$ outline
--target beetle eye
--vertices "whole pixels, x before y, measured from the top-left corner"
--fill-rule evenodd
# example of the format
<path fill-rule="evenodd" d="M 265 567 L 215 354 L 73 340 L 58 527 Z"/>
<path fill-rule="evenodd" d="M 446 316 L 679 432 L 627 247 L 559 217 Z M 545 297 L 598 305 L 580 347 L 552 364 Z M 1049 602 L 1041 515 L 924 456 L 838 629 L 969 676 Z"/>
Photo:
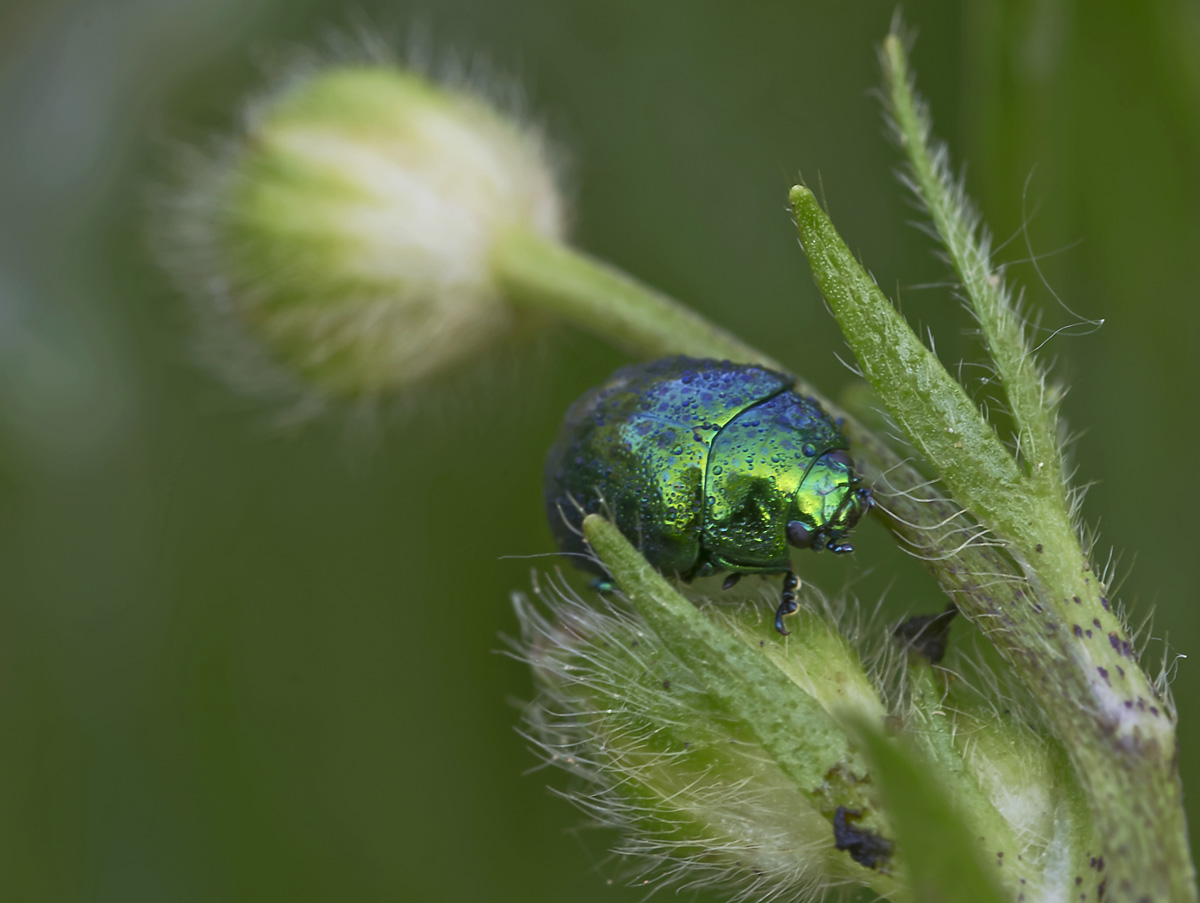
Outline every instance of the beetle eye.
<path fill-rule="evenodd" d="M 812 545 L 815 533 L 801 521 L 792 521 L 788 523 L 786 530 L 788 540 L 791 545 L 798 548 L 808 548 Z"/>

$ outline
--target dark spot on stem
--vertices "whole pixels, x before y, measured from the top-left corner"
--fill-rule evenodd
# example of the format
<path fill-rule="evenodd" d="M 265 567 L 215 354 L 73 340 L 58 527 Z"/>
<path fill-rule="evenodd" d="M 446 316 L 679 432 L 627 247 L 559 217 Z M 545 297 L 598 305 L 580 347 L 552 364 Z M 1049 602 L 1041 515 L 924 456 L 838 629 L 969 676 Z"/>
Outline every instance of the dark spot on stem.
<path fill-rule="evenodd" d="M 1132 649 L 1131 645 L 1128 641 L 1123 639 L 1114 631 L 1109 634 L 1110 643 L 1115 650 L 1124 657 L 1128 658 L 1132 658 Z"/>
<path fill-rule="evenodd" d="M 937 664 L 944 658 L 948 645 L 950 623 L 958 612 L 954 605 L 950 603 L 944 611 L 936 614 L 915 616 L 904 621 L 893 630 L 893 635 L 910 651 L 922 655 L 932 664 Z"/>
<path fill-rule="evenodd" d="M 889 860 L 893 843 L 872 830 L 857 827 L 852 823 L 862 817 L 862 811 L 849 809 L 840 805 L 835 812 L 833 823 L 836 850 L 848 851 L 853 860 L 867 868 L 874 869 Z"/>

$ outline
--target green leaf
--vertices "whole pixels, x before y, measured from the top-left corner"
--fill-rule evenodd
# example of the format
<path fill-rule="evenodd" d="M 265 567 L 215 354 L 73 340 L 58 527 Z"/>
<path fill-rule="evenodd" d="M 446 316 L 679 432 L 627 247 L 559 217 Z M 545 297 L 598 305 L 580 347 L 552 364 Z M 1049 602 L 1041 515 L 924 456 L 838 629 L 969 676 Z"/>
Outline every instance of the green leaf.
<path fill-rule="evenodd" d="M 909 162 L 911 189 L 930 216 L 975 315 L 1004 391 L 1019 434 L 1018 448 L 1034 488 L 1056 494 L 1063 505 L 1067 503 L 1067 487 L 1064 479 L 1056 407 L 1061 393 L 1050 387 L 1029 343 L 1023 319 L 1002 276 L 990 263 L 990 239 L 960 184 L 951 173 L 949 155 L 944 145 L 934 140 L 927 105 L 915 91 L 901 38 L 894 34 L 885 39 L 881 55 L 891 119 Z"/>
<path fill-rule="evenodd" d="M 749 725 L 762 743 L 807 794 L 819 793 L 833 771 L 844 773 L 844 779 L 853 783 L 866 777 L 865 766 L 841 729 L 816 701 L 771 663 L 757 646 L 752 647 L 706 617 L 652 568 L 612 523 L 597 515 L 589 515 L 582 524 L 585 536 L 634 607 L 671 651 L 696 673 L 704 676 L 710 690 L 730 713 Z M 832 809 L 828 800 L 818 808 Z"/>
<path fill-rule="evenodd" d="M 839 323 L 867 379 L 908 438 L 940 472 L 958 500 L 988 521 L 1019 522 L 1023 519 L 1022 475 L 1011 455 L 958 382 L 922 342 L 851 253 L 807 186 L 792 187 L 789 195 L 801 241 L 817 283 Z"/>

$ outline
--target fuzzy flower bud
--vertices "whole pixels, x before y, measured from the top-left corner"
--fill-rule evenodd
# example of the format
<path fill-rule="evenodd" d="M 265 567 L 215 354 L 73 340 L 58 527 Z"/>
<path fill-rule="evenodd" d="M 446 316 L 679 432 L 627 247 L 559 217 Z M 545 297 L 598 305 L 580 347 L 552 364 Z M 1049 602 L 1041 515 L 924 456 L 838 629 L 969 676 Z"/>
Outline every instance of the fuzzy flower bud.
<path fill-rule="evenodd" d="M 523 629 L 519 653 L 532 667 L 539 695 L 526 711 L 526 727 L 548 761 L 568 770 L 576 780 L 570 797 L 598 822 L 620 828 L 627 838 L 620 850 L 642 865 L 641 883 L 726 886 L 745 899 L 806 899 L 831 886 L 858 885 L 886 899 L 971 899 L 979 903 L 1026 899 L 1076 899 L 1080 888 L 1101 899 L 1107 878 L 1096 832 L 1062 748 L 1016 714 L 1021 708 L 986 670 L 961 681 L 895 641 L 884 625 L 856 625 L 848 607 L 806 592 L 787 639 L 775 634 L 770 618 L 774 597 L 741 608 L 725 604 L 692 605 L 655 572 L 611 524 L 594 515 L 584 521 L 583 531 L 593 551 L 624 591 L 629 610 L 616 598 L 592 607 L 560 585 L 535 586 L 536 603 L 517 595 L 515 604 Z"/>
<path fill-rule="evenodd" d="M 471 357 L 513 329 L 516 313 L 501 299 L 491 256 L 499 238 L 515 232 L 556 240 L 563 232 L 564 212 L 546 147 L 540 139 L 470 94 L 447 90 L 395 65 L 361 64 L 318 68 L 251 106 L 242 135 L 193 177 L 190 190 L 172 204 L 168 261 L 182 285 L 212 301 L 266 348 L 264 359 L 278 369 L 301 376 L 328 396 L 372 396 L 439 372 Z"/>
<path fill-rule="evenodd" d="M 541 696 L 526 712 L 527 726 L 549 761 L 569 771 L 578 780 L 571 798 L 598 822 L 622 829 L 627 839 L 621 850 L 640 868 L 643 883 L 709 883 L 765 898 L 862 882 L 883 893 L 895 887 L 882 838 L 870 869 L 837 848 L 830 820 L 813 797 L 799 787 L 756 735 L 710 692 L 703 677 L 674 655 L 645 623 L 613 606 L 598 610 L 559 589 L 539 590 L 540 606 L 519 595 L 514 601 L 523 626 L 522 656 L 531 663 Z M 798 643 L 780 662 L 781 699 L 786 697 L 790 678 L 822 692 L 822 703 L 849 712 L 882 714 L 881 706 L 854 654 L 819 613 L 806 609 L 800 617 L 816 636 L 807 662 Z M 712 615 L 745 638 L 763 625 L 752 610 Z M 823 745 L 822 730 L 840 734 L 834 722 L 819 724 L 797 744 L 804 751 Z"/>

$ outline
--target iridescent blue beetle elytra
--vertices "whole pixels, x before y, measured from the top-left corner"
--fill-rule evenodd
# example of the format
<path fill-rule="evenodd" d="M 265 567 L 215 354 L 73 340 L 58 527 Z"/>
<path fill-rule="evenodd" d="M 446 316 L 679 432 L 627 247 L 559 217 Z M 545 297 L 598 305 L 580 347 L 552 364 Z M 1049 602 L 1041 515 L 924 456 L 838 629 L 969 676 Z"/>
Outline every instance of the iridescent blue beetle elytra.
<path fill-rule="evenodd" d="M 680 356 L 620 368 L 605 384 L 585 394 L 570 407 L 546 462 L 544 490 L 549 521 L 563 553 L 585 552 L 579 528 L 586 513 L 605 513 L 656 569 L 685 580 L 730 571 L 727 587 L 744 574 L 784 573 L 783 593 L 776 614 L 776 629 L 784 635 L 783 617 L 797 610 L 798 579 L 790 566 L 791 547 L 846 553 L 853 550 L 845 538 L 874 500 L 854 468 L 845 436 L 816 402 L 795 392 L 790 376 L 758 366 Z M 593 571 L 600 567 L 584 555 L 571 555 Z"/>

